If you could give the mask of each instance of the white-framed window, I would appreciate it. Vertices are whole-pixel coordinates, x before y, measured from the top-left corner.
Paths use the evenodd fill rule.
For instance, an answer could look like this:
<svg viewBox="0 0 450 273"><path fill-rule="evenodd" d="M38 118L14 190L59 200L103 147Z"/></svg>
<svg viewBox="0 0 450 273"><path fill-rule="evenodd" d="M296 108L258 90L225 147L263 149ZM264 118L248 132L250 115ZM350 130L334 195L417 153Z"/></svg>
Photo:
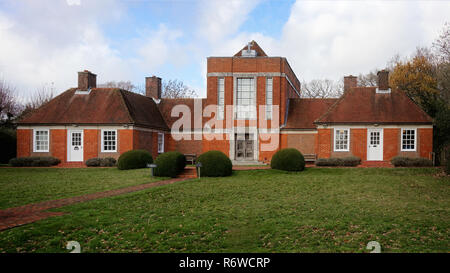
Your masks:
<svg viewBox="0 0 450 273"><path fill-rule="evenodd" d="M416 151L417 134L417 130L415 128L407 129L403 128L402 130L401 139L401 151Z"/></svg>
<svg viewBox="0 0 450 273"><path fill-rule="evenodd" d="M225 79L223 78L218 78L218 106L217 119L219 120L223 120L224 118L224 109L225 101L224 103L225 97Z"/></svg>
<svg viewBox="0 0 450 273"><path fill-rule="evenodd" d="M47 129L34 129L33 133L34 147L34 152L49 152L49 130Z"/></svg>
<svg viewBox="0 0 450 273"><path fill-rule="evenodd" d="M158 133L158 153L163 153L164 151L164 133Z"/></svg>
<svg viewBox="0 0 450 273"><path fill-rule="evenodd" d="M117 150L117 130L113 130L105 129L103 131L102 129L101 144L101 151L104 152L116 152Z"/></svg>
<svg viewBox="0 0 450 273"><path fill-rule="evenodd" d="M266 118L267 120L271 120L272 118L272 112L273 94L273 79L271 78L266 78Z"/></svg>
<svg viewBox="0 0 450 273"><path fill-rule="evenodd" d="M350 141L350 129L341 129L336 128L334 131L334 151L349 151Z"/></svg>
<svg viewBox="0 0 450 273"><path fill-rule="evenodd" d="M236 119L256 119L256 93L255 78L237 78L236 81Z"/></svg>

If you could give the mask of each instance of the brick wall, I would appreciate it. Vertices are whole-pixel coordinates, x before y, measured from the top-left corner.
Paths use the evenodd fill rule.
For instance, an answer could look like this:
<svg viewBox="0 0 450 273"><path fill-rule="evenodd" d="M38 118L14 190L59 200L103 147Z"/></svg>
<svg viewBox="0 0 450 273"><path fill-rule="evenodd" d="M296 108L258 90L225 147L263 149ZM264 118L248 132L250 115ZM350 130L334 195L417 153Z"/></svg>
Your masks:
<svg viewBox="0 0 450 273"><path fill-rule="evenodd" d="M98 157L99 153L99 140L100 142L99 130L95 129L85 129L84 132L84 156L84 161L85 161L91 158L95 158Z"/></svg>
<svg viewBox="0 0 450 273"><path fill-rule="evenodd" d="M65 129L54 129L50 130L50 151L53 157L60 159L62 163L63 162L67 161L67 130Z"/></svg>
<svg viewBox="0 0 450 273"><path fill-rule="evenodd" d="M32 142L32 130L30 129L18 129L17 132L17 157L26 157L30 156L31 152Z"/></svg>
<svg viewBox="0 0 450 273"><path fill-rule="evenodd" d="M363 128L359 129L351 129L350 132L350 141L351 141L350 145L351 155L359 157L364 162L367 158L367 129Z"/></svg>
<svg viewBox="0 0 450 273"><path fill-rule="evenodd" d="M330 158L332 149L332 129L318 129L318 148L317 157L320 158Z"/></svg>
<svg viewBox="0 0 450 273"><path fill-rule="evenodd" d="M287 138L287 147L290 148L294 148L298 150L303 154L315 154L315 146L316 134L286 134Z"/></svg>
<svg viewBox="0 0 450 273"><path fill-rule="evenodd" d="M432 154L433 148L433 129L431 128L419 128L418 131L418 140L419 144L418 145L420 157L431 159L432 159L431 152Z"/></svg>
<svg viewBox="0 0 450 273"><path fill-rule="evenodd" d="M400 150L400 128L384 128L383 133L383 160L385 161L389 161L394 157L398 155Z"/></svg>

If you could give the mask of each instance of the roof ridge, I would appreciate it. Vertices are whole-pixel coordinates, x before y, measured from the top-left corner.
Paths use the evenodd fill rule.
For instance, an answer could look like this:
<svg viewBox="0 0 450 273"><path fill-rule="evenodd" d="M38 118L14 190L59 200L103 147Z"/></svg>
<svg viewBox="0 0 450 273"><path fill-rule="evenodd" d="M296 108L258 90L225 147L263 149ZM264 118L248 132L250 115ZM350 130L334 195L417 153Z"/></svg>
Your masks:
<svg viewBox="0 0 450 273"><path fill-rule="evenodd" d="M21 121L26 119L26 118L30 116L39 110L44 108L47 106L56 99L60 97L64 94L70 91L74 91L78 88L70 88L65 91L62 92L56 96L52 98L48 101L43 104L37 108L33 109L29 112L27 113L21 118L17 122L17 123L21 123Z"/></svg>
<svg viewBox="0 0 450 273"><path fill-rule="evenodd" d="M339 105L341 101L343 101L346 96L348 96L349 93L355 91L352 89L348 91L343 93L343 95L339 98L337 98L337 101L330 106L327 111L314 121L313 123L316 123L320 122L321 119L329 114L333 109L337 107L338 103Z"/></svg>
<svg viewBox="0 0 450 273"><path fill-rule="evenodd" d="M124 96L122 91L127 91L119 88L117 88L114 90L111 91L118 91L120 95L119 95L124 106L126 110L127 115L130 120L134 125L136 122L132 117L130 111L129 112L129 107L126 101L125 100ZM127 92L129 92L128 90Z"/></svg>

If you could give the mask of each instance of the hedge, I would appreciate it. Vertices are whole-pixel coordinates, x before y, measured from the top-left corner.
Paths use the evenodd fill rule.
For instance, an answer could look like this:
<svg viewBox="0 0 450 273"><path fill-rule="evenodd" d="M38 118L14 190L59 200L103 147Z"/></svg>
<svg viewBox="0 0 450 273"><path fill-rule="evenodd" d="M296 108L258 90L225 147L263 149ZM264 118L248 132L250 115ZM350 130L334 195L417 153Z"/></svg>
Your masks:
<svg viewBox="0 0 450 273"><path fill-rule="evenodd" d="M352 156L348 156L350 157L336 158L320 158L316 160L315 165L318 166L353 166L353 167L358 165L361 163L361 159L358 157Z"/></svg>
<svg viewBox="0 0 450 273"><path fill-rule="evenodd" d="M4 128L0 129L0 151L1 149L0 158L0 164L4 164L8 163L10 159L16 157L16 146L17 144L16 133L14 130L10 129L2 129Z"/></svg>
<svg viewBox="0 0 450 273"><path fill-rule="evenodd" d="M391 164L397 167L426 167L433 166L433 164L431 160L424 158L416 157L418 158L408 157L404 157L399 156L392 158L391 163Z"/></svg>
<svg viewBox="0 0 450 273"><path fill-rule="evenodd" d="M160 154L156 159L155 163L157 166L154 171L154 175L156 176L171 177L175 177L183 171L186 165L186 160L185 156L181 153L176 151L168 152Z"/></svg>
<svg viewBox="0 0 450 273"><path fill-rule="evenodd" d="M48 167L52 166L57 165L62 162L57 158L48 156L46 157L28 157L12 158L9 162L10 165L14 167Z"/></svg>
<svg viewBox="0 0 450 273"><path fill-rule="evenodd" d="M271 160L271 168L276 169L288 171L303 171L305 167L305 162L304 157L301 152L296 149L292 148L286 148L278 151L274 154Z"/></svg>
<svg viewBox="0 0 450 273"><path fill-rule="evenodd" d="M144 168L149 164L153 163L153 159L151 155L148 151L144 150L131 150L126 152L121 155L120 156L117 162L117 165L118 169L122 170L133 169Z"/></svg>
<svg viewBox="0 0 450 273"><path fill-rule="evenodd" d="M92 158L88 159L85 163L88 167L112 167L116 165L116 160L115 158L107 157L105 158Z"/></svg>
<svg viewBox="0 0 450 273"><path fill-rule="evenodd" d="M230 159L224 153L220 151L216 151L212 150L202 154L198 157L197 162L201 162L202 166L200 170L200 177L206 176L213 177L230 176L232 173L232 163Z"/></svg>

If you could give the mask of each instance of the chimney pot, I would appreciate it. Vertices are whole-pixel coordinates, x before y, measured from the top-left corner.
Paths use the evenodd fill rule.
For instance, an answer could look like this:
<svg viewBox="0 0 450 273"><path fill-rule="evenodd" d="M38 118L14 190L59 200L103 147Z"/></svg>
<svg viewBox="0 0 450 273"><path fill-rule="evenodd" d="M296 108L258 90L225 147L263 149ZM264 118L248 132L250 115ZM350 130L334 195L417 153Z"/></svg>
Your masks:
<svg viewBox="0 0 450 273"><path fill-rule="evenodd" d="M352 88L357 87L357 77L352 75L348 75L350 76L344 76L344 93L348 91Z"/></svg>
<svg viewBox="0 0 450 273"><path fill-rule="evenodd" d="M161 97L161 78L154 76L150 77L147 77L145 78L146 82L145 86L146 92L146 96L149 97L156 99L160 99Z"/></svg>
<svg viewBox="0 0 450 273"><path fill-rule="evenodd" d="M87 70L82 71L84 72L78 72L78 90L86 91L92 88L96 88L96 74L94 74Z"/></svg>
<svg viewBox="0 0 450 273"><path fill-rule="evenodd" d="M377 73L378 79L378 86L379 90L389 90L389 71L388 71L384 69Z"/></svg>

